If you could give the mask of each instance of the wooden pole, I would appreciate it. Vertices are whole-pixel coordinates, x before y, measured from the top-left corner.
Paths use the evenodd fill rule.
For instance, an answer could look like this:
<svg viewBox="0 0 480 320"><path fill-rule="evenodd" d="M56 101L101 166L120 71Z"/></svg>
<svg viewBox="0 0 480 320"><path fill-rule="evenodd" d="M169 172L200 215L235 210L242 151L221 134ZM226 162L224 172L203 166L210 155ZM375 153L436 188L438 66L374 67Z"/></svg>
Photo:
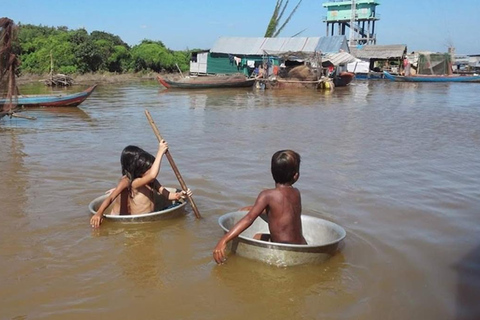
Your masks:
<svg viewBox="0 0 480 320"><path fill-rule="evenodd" d="M184 78L185 78L180 68L176 62L175 64L183 79Z"/></svg>
<svg viewBox="0 0 480 320"><path fill-rule="evenodd" d="M183 190L187 190L188 189L171 155L169 150L167 150L165 154ZM145 113L148 120L158 140L159 141L164 140L163 139L148 110L145 110ZM195 214L196 218L201 218L201 216L195 203L193 199L193 197L187 195L189 201Z"/></svg>

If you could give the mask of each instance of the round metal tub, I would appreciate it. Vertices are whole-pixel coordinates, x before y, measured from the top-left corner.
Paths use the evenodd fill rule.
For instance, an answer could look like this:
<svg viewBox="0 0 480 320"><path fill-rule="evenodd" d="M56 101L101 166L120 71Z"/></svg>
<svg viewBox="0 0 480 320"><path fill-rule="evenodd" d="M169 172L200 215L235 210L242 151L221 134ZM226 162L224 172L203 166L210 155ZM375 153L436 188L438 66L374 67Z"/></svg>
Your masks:
<svg viewBox="0 0 480 320"><path fill-rule="evenodd" d="M112 221L129 222L142 222L158 220L163 219L168 219L175 218L183 214L184 214L184 210L182 210L187 203L184 199L178 201L174 201L166 200L163 196L157 195L155 199L155 209L156 211L149 213L133 215L113 215L108 213L104 213L104 217ZM92 215L95 214L102 203L108 196L107 194L95 198L89 205L89 210ZM177 189L173 188L166 188L170 192L177 192ZM159 211L158 208L166 208ZM106 212L110 212L108 208Z"/></svg>
<svg viewBox="0 0 480 320"><path fill-rule="evenodd" d="M304 245L277 243L253 239L254 235L258 233L269 233L268 224L263 219L257 218L252 225L233 240L229 244L231 251L241 256L248 258L265 262L269 264L282 267L311 263L320 263L325 261L331 257L336 252L341 241L345 238L346 234L345 230L340 226L332 222L319 218L302 214L302 224L303 234L308 244ZM246 215L247 211L236 211L221 216L218 220L219 224L226 233L242 218Z"/></svg>

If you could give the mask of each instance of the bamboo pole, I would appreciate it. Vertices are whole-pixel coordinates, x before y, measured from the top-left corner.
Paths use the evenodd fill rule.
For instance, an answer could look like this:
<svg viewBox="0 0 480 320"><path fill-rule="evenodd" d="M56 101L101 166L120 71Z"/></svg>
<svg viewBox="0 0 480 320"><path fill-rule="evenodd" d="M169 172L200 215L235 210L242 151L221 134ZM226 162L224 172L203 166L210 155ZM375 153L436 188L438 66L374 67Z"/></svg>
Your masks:
<svg viewBox="0 0 480 320"><path fill-rule="evenodd" d="M181 175L171 155L169 150L167 150L165 154L183 190L187 190L188 188ZM148 110L145 110L145 113L148 120L158 140L159 141L164 140L163 139ZM200 219L202 217L201 216L195 203L193 199L193 197L187 195L189 201L195 214L196 218Z"/></svg>

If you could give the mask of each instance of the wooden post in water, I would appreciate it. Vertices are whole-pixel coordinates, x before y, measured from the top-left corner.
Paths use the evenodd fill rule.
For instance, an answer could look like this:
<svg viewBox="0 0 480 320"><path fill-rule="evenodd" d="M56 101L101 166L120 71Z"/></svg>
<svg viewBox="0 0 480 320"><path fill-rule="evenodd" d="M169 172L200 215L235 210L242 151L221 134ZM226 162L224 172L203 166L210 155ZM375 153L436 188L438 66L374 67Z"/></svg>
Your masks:
<svg viewBox="0 0 480 320"><path fill-rule="evenodd" d="M181 175L169 151L168 148L165 154L183 190L187 190L188 188ZM148 120L159 142L163 139L149 112L148 110L145 110L145 113ZM196 218L200 219L202 217L201 216L195 203L193 199L193 197L187 195L189 201L195 214Z"/></svg>

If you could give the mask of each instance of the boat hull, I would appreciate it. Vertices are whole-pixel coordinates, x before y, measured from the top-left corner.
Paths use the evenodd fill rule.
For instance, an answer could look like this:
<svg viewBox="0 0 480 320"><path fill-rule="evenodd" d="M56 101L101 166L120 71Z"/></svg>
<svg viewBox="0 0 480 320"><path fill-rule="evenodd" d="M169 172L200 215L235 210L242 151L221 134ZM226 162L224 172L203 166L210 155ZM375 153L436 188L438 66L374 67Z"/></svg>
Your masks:
<svg viewBox="0 0 480 320"><path fill-rule="evenodd" d="M347 72L343 72L333 78L333 80L335 87L342 87L346 86L351 83L355 76L355 74L353 73Z"/></svg>
<svg viewBox="0 0 480 320"><path fill-rule="evenodd" d="M134 215L120 215L104 214L104 218L112 221L123 222L145 222L159 220L169 219L173 219L184 215L185 211L183 209L187 203L185 200L175 201L169 201L165 200L162 196L158 196L155 201L156 211L149 213ZM102 203L108 196L108 194L100 196L91 201L88 207L91 214L95 214ZM178 190L174 188L166 188L170 192L175 192ZM164 208L166 206L167 208L159 210L158 206Z"/></svg>
<svg viewBox="0 0 480 320"><path fill-rule="evenodd" d="M204 76L185 78L178 81L169 80L164 78L158 75L157 78L158 82L166 88L169 89L198 89L221 88L233 88L252 87L256 79L248 79L245 77L231 77L209 76Z"/></svg>
<svg viewBox="0 0 480 320"><path fill-rule="evenodd" d="M384 72L385 78L392 81L401 82L480 82L480 76L464 75L426 75L404 76L399 76L393 75L385 71Z"/></svg>
<svg viewBox="0 0 480 320"><path fill-rule="evenodd" d="M319 218L302 214L302 222L303 234L308 244L306 245L297 245L280 243L276 243L253 239L253 236L258 233L269 233L268 223L261 219L256 219L253 224L240 235L229 243L230 250L236 254L243 257L264 262L275 266L284 267L305 264L312 264L324 262L334 255L339 249L340 244L346 235L345 230L340 226L332 222ZM218 220L220 227L227 233L239 220L245 216L246 211L235 211L221 216Z"/></svg>
<svg viewBox="0 0 480 320"><path fill-rule="evenodd" d="M73 94L65 95L46 95L24 96L20 96L16 99L12 100L14 108L17 107L31 108L36 107L75 107L79 105L89 97L95 89L97 85L94 85L81 92ZM0 106L2 106L6 103L6 99L0 99Z"/></svg>

